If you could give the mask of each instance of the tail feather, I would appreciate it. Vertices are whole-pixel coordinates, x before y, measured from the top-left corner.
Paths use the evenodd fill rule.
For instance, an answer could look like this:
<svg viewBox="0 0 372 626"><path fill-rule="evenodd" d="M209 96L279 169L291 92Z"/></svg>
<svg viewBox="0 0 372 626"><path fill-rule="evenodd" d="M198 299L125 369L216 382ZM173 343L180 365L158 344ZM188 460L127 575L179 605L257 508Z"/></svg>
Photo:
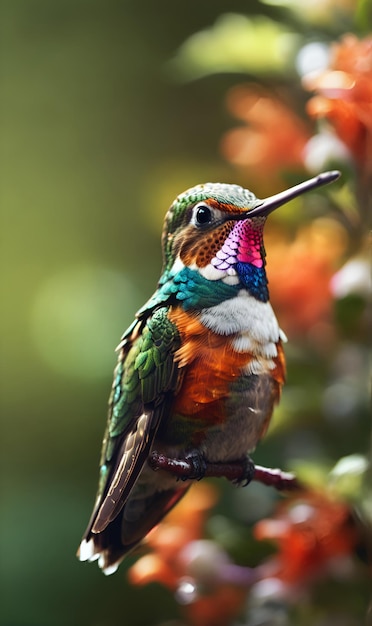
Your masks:
<svg viewBox="0 0 372 626"><path fill-rule="evenodd" d="M139 501L140 506L133 506L133 500L130 498L116 517L102 532L94 533L90 530L91 524L83 538L77 553L78 558L82 561L93 561L98 560L98 565L107 576L114 573L125 556L136 548L153 527L157 525L185 494L190 486L183 486L179 488L163 491L157 491L145 499Z"/></svg>

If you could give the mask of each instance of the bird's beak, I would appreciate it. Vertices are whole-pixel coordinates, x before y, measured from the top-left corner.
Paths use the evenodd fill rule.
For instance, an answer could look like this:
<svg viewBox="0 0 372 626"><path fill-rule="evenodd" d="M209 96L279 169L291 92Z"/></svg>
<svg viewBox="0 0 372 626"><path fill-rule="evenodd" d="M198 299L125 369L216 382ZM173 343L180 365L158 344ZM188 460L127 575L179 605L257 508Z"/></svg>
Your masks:
<svg viewBox="0 0 372 626"><path fill-rule="evenodd" d="M291 200L309 191L330 183L338 179L341 175L339 171L335 170L322 173L315 177L303 182L284 191L269 197L263 200L258 200L258 204L252 209L246 213L246 217L253 217L266 216L279 207Z"/></svg>

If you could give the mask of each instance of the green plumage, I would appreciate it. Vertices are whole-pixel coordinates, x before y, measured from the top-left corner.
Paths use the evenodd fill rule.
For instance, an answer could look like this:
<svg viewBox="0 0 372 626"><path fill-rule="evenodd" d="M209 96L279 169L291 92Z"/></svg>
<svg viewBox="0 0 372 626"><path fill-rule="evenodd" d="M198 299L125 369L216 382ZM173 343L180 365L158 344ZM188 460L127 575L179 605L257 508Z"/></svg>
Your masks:
<svg viewBox="0 0 372 626"><path fill-rule="evenodd" d="M145 404L156 402L160 395L166 392L170 382L174 379L176 373L173 356L175 351L180 345L180 338L176 327L169 320L167 316L168 308L163 307L155 311L145 327L141 339L137 342L140 346L140 352L137 357L134 366L135 370L138 374L141 384L142 399Z"/></svg>
<svg viewBox="0 0 372 626"><path fill-rule="evenodd" d="M124 438L133 428L138 418L146 406L158 416L159 410L155 410L169 390L177 386L178 378L178 369L174 362L173 355L180 345L180 339L176 326L167 318L168 308L162 307L155 310L147 320L138 321L136 325L131 327L131 332L129 336L125 333L126 338L122 345L117 366L115 370L112 390L109 401L109 413L106 434L103 443L100 462L101 474L98 496L103 496L107 481L114 469L111 463Z"/></svg>

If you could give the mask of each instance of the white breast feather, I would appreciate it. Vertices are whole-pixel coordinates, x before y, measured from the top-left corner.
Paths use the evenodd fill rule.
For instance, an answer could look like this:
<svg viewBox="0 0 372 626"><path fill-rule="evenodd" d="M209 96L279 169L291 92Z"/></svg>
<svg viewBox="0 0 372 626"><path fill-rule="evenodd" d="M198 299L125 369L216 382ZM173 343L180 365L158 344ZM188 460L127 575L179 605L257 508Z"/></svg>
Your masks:
<svg viewBox="0 0 372 626"><path fill-rule="evenodd" d="M231 339L231 347L238 352L248 352L255 356L246 367L246 373L258 374L275 368L275 364L272 359L277 356L277 349L276 345L279 339L285 339L285 335L280 329L275 315L269 302L262 302L250 295L245 290L241 290L237 296L213 307L203 309L200 316L200 321L208 328L217 334L226 335L235 335Z"/></svg>
<svg viewBox="0 0 372 626"><path fill-rule="evenodd" d="M214 281L219 280L225 276L227 274L216 268L211 264L209 264L204 267L200 268L197 268L200 274L201 275L208 280Z"/></svg>
<svg viewBox="0 0 372 626"><path fill-rule="evenodd" d="M277 342L280 336L280 329L274 313L269 302L261 302L252 296L245 290L241 290L236 297L227 300L213 307L206 308L202 310L200 319L205 326L218 334L227 335L238 333L248 333L250 337L260 343Z"/></svg>
<svg viewBox="0 0 372 626"><path fill-rule="evenodd" d="M235 269L231 266L226 269L222 270L216 267L211 263L201 268L197 268L200 274L201 275L208 280L212 280L213 281L218 280L222 280L223 283L230 285L234 285L238 284L240 280Z"/></svg>

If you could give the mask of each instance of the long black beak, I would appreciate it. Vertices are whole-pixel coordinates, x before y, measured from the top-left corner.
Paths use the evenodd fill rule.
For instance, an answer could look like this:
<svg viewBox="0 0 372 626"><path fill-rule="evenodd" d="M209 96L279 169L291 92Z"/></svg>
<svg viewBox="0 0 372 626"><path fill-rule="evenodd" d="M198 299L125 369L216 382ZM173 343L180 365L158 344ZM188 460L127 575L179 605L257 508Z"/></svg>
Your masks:
<svg viewBox="0 0 372 626"><path fill-rule="evenodd" d="M291 200L309 191L330 183L338 179L341 175L339 171L335 170L322 173L315 177L303 182L284 191L267 198L262 201L258 200L259 204L251 210L246 212L246 217L252 218L250 217L266 216L279 207Z"/></svg>

